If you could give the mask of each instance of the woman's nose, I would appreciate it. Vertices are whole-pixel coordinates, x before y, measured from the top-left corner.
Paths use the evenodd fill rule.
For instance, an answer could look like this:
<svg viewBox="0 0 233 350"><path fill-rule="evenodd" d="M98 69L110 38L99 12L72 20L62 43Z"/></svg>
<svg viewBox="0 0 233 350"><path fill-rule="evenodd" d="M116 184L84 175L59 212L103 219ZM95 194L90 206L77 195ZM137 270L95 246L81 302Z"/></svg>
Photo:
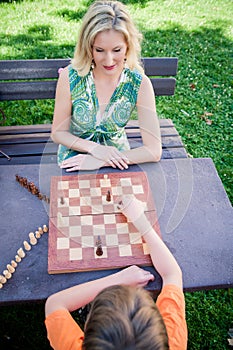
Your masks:
<svg viewBox="0 0 233 350"><path fill-rule="evenodd" d="M107 52L109 53L106 53L105 61L107 66L111 66L114 60L114 57L112 53L111 52Z"/></svg>

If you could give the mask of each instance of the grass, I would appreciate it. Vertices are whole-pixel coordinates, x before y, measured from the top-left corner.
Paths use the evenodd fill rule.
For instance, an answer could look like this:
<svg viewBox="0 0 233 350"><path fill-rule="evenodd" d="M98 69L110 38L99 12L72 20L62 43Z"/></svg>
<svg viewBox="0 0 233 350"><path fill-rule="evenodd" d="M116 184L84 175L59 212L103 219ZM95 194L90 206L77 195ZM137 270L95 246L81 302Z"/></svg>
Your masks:
<svg viewBox="0 0 233 350"><path fill-rule="evenodd" d="M174 97L165 97L157 98L157 110L160 118L171 118L175 124L190 155L194 157L212 157L230 199L233 203L232 190L232 125L232 89L233 81L232 74L233 14L233 4L231 0L140 0L124 0L144 37L142 52L142 56L177 56L179 60L176 92ZM80 21L91 1L62 0L38 1L21 0L23 1L1 1L0 6L1 15L0 50L0 59L63 58L72 57ZM232 290L221 289L212 291L186 293L187 317L189 332L189 350L206 349L228 349L227 340L228 328L233 327ZM43 305L23 306L1 308L0 318L2 326L0 332L0 342L4 342L6 349L49 349L43 324ZM7 125L46 123L52 121L53 101L17 101L1 103L0 107L4 110L6 117L2 124Z"/></svg>

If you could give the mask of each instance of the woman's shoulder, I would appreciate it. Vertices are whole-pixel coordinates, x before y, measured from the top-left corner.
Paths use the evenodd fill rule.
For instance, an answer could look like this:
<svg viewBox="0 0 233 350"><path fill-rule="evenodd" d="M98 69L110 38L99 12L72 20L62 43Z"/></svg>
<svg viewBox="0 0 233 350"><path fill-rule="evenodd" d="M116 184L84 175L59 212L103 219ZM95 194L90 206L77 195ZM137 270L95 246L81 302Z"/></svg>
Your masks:
<svg viewBox="0 0 233 350"><path fill-rule="evenodd" d="M140 86L142 81L144 77L144 74L143 74L136 69L130 70L132 69L126 68L125 70L125 74L127 78L126 77L126 81L129 81L134 85L139 87Z"/></svg>

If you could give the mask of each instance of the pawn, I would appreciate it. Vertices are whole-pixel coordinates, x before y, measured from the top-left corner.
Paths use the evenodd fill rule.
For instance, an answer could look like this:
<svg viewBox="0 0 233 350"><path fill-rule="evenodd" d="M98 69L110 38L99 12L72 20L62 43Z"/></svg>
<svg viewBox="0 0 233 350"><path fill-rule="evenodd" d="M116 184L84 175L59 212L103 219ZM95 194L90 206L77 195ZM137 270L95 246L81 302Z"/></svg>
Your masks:
<svg viewBox="0 0 233 350"><path fill-rule="evenodd" d="M97 246L96 253L97 256L101 256L103 255L102 242L100 237L99 235L96 243Z"/></svg>
<svg viewBox="0 0 233 350"><path fill-rule="evenodd" d="M32 245L36 245L37 243L37 239L34 234L35 233L31 233L29 234L30 240L30 244Z"/></svg>
<svg viewBox="0 0 233 350"><path fill-rule="evenodd" d="M4 284L8 281L7 280L3 275L0 275L0 283Z"/></svg>
<svg viewBox="0 0 233 350"><path fill-rule="evenodd" d="M106 201L110 202L111 200L111 194L109 190L108 191L106 197Z"/></svg>
<svg viewBox="0 0 233 350"><path fill-rule="evenodd" d="M8 264L7 265L7 269L11 274L15 272L15 269L12 265Z"/></svg>
<svg viewBox="0 0 233 350"><path fill-rule="evenodd" d="M3 272L3 276L4 275L6 279L10 279L12 276L12 275L8 270L4 270Z"/></svg>
<svg viewBox="0 0 233 350"><path fill-rule="evenodd" d="M30 251L31 249L31 248L30 244L26 241L24 241L23 244L26 251Z"/></svg>
<svg viewBox="0 0 233 350"><path fill-rule="evenodd" d="M41 236L41 233L39 231L35 231L35 236L38 240Z"/></svg>
<svg viewBox="0 0 233 350"><path fill-rule="evenodd" d="M96 250L96 255L98 256L102 256L103 254L103 250L101 246L98 246Z"/></svg>
<svg viewBox="0 0 233 350"><path fill-rule="evenodd" d="M20 249L18 249L17 253L20 258L24 258L26 254L25 253L21 247Z"/></svg>
<svg viewBox="0 0 233 350"><path fill-rule="evenodd" d="M42 235L43 234L43 230L42 227L38 227L38 232Z"/></svg>
<svg viewBox="0 0 233 350"><path fill-rule="evenodd" d="M34 233L32 232L30 232L28 236L29 236L30 239L34 237Z"/></svg>
<svg viewBox="0 0 233 350"><path fill-rule="evenodd" d="M17 263L21 262L22 259L21 258L19 255L15 255L15 260Z"/></svg>
<svg viewBox="0 0 233 350"><path fill-rule="evenodd" d="M40 200L44 199L43 198L43 194L39 192L38 195L37 195Z"/></svg>
<svg viewBox="0 0 233 350"><path fill-rule="evenodd" d="M48 229L47 225L43 225L43 232L46 233L48 232Z"/></svg>
<svg viewBox="0 0 233 350"><path fill-rule="evenodd" d="M11 262L11 266L15 268L17 267L17 263L13 260Z"/></svg>

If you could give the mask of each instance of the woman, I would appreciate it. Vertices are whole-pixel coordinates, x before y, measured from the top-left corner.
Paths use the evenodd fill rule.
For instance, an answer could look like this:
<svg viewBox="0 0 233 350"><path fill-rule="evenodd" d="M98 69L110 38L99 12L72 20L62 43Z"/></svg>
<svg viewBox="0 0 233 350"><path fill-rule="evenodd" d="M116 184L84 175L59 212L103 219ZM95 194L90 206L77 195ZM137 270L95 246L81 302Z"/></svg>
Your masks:
<svg viewBox="0 0 233 350"><path fill-rule="evenodd" d="M143 72L140 62L140 44L141 36L136 29L123 4L113 1L98 1L92 4L84 17L72 64L62 70L59 77L57 86L52 133L52 140L60 145L58 151L58 164L69 171L97 169L106 166L110 166L114 168L127 169L129 164L135 164L159 161L161 156L161 142L159 125L156 113L155 100L152 86L150 80ZM143 144L139 148L131 149L124 129L135 107L137 110L138 118Z"/></svg>

